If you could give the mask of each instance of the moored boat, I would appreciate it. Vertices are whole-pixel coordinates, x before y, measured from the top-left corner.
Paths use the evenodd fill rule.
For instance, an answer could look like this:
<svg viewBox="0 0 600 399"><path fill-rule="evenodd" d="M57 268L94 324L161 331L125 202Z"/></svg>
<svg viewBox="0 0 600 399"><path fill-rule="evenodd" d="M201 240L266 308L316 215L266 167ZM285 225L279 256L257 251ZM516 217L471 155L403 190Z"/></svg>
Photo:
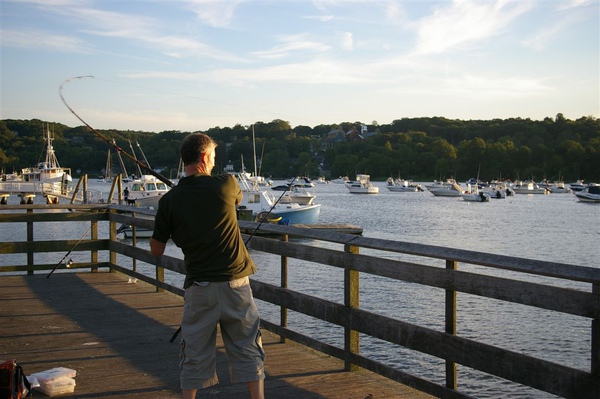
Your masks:
<svg viewBox="0 0 600 399"><path fill-rule="evenodd" d="M252 214L252 219L256 218L259 214L267 215L265 214L273 215L277 218L282 217L277 221L283 224L317 224L319 219L321 204L313 204L301 205L296 202L282 203L272 196L265 190L261 189L258 185L249 182L245 175L234 173L242 190L243 196L242 202L238 206L238 210L250 210Z"/></svg>
<svg viewBox="0 0 600 399"><path fill-rule="evenodd" d="M0 194L4 196L12 194L16 194L21 197L21 203L32 203L35 196L39 194L46 198L46 202L50 204L58 203L60 198L67 198L71 190L72 177L70 168L64 168L60 166L51 141L55 140L51 136L49 128L46 127L45 135L46 145L45 158L43 162L40 162L35 166L22 169L20 175L13 175L4 179L0 183Z"/></svg>
<svg viewBox="0 0 600 399"><path fill-rule="evenodd" d="M373 185L370 180L370 176L365 174L357 174L355 181L346 182L346 186L350 193L355 194L379 194L379 188Z"/></svg>
<svg viewBox="0 0 600 399"><path fill-rule="evenodd" d="M157 209L159 200L162 195L169 191L169 186L152 175L143 175L138 179L134 179L126 188L126 199L128 202L140 207L147 207Z"/></svg>
<svg viewBox="0 0 600 399"><path fill-rule="evenodd" d="M580 202L600 203L600 185L592 183L586 187L579 191L573 192Z"/></svg>
<svg viewBox="0 0 600 399"><path fill-rule="evenodd" d="M451 197L458 197L465 192L458 184L454 179L447 179L446 182L440 182L434 181L434 183L426 186L426 187L434 196Z"/></svg>
<svg viewBox="0 0 600 399"><path fill-rule="evenodd" d="M391 177L386 180L386 186L389 191L398 192L413 192L424 191L420 184L415 184L410 180L405 180L399 178L395 180Z"/></svg>

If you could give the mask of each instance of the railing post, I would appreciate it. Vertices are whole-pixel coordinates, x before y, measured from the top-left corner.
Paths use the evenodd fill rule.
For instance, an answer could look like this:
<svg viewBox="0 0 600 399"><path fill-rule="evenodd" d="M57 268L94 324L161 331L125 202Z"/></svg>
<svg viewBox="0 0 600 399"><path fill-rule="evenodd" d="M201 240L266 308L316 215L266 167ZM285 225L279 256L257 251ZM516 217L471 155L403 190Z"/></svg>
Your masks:
<svg viewBox="0 0 600 399"><path fill-rule="evenodd" d="M109 240L110 240L109 244L117 241L117 229L116 222L115 222L111 220L109 223ZM109 262L111 266L116 264L117 264L117 253L115 252L111 249L109 249ZM112 213L116 213L115 209L108 212ZM115 272L114 271L111 267L111 272Z"/></svg>
<svg viewBox="0 0 600 399"><path fill-rule="evenodd" d="M445 295L445 331L447 334L456 335L456 291L452 290L446 290ZM457 372L456 363L446 360L445 368L446 370L446 387L455 390L457 389ZM451 270L457 270L457 261L446 260L446 269Z"/></svg>
<svg viewBox="0 0 600 399"><path fill-rule="evenodd" d="M30 275L34 274L34 252L30 250L28 250L27 255L27 261L28 269L27 274ZM27 241L30 246L33 241L34 241L33 234L33 222L29 221L27 223ZM27 209L27 214L33 214L33 209Z"/></svg>
<svg viewBox="0 0 600 399"><path fill-rule="evenodd" d="M137 246L137 234L135 225L131 225L132 231L132 246L135 247ZM132 260L132 269L133 271L137 271L137 258L133 257ZM131 215L134 219L137 213L133 212L132 212Z"/></svg>
<svg viewBox="0 0 600 399"><path fill-rule="evenodd" d="M156 274L155 277L158 282L163 283L165 282L165 270L164 268L160 266L160 262L157 262L156 270ZM164 292L164 288L162 288L157 285L156 287L156 291L157 293L162 292Z"/></svg>
<svg viewBox="0 0 600 399"><path fill-rule="evenodd" d="M344 303L346 307L353 308L359 308L359 272L346 267L344 270ZM346 352L345 369L347 371L357 371L358 367L352 364L349 358L349 354L358 354L360 350L359 334L358 331L352 330L349 326L344 327L345 354ZM359 247L346 244L343 251L354 254L359 254Z"/></svg>
<svg viewBox="0 0 600 399"><path fill-rule="evenodd" d="M92 220L91 223L91 239L97 241L98 239L98 221L96 220ZM90 261L93 263L98 263L98 251L96 250L92 250L91 253L91 257ZM97 272L99 268L95 267L91 267L91 272Z"/></svg>
<svg viewBox="0 0 600 399"><path fill-rule="evenodd" d="M288 256L281 256L281 288L288 289ZM282 306L280 309L280 326L287 329L288 323L288 309ZM285 343L286 339L284 335L280 333L280 343ZM284 235L281 237L281 241L287 242L289 238L288 235Z"/></svg>
<svg viewBox="0 0 600 399"><path fill-rule="evenodd" d="M600 378L600 319L593 319L591 329L591 374L599 378ZM600 296L600 284L592 284L592 293Z"/></svg>

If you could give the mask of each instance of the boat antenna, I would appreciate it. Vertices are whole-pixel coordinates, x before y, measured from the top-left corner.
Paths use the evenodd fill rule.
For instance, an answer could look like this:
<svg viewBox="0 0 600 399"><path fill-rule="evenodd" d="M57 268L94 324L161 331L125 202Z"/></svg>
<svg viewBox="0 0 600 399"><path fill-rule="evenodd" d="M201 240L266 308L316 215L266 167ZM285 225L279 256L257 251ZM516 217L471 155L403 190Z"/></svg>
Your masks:
<svg viewBox="0 0 600 399"><path fill-rule="evenodd" d="M111 140L99 132L85 121L69 106L64 97L62 91L64 85L75 79L94 78L94 76L88 75L79 76L68 79L62 82L59 88L59 94L62 101L72 114L101 139L116 149L118 153L122 154L152 175L166 184L170 187L174 187L176 185L167 178L152 169L147 165L141 162L118 146L114 140Z"/></svg>

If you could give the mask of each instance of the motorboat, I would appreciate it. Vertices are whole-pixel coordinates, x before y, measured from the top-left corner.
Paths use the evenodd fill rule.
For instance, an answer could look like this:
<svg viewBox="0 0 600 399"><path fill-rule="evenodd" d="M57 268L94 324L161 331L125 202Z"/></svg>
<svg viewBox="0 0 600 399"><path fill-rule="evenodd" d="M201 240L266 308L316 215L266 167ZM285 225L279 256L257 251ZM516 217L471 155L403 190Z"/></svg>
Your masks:
<svg viewBox="0 0 600 399"><path fill-rule="evenodd" d="M58 203L60 197L67 198L71 190L72 177L70 168L64 168L60 166L52 144L53 140L48 127L46 127L45 135L46 145L45 157L44 161L40 162L35 166L22 169L20 176L11 176L11 178L2 179L0 183L0 195L18 194L21 198L21 203L33 203L35 196L39 194L46 198L47 204L54 204Z"/></svg>
<svg viewBox="0 0 600 399"><path fill-rule="evenodd" d="M484 188L479 190L488 193L491 199L503 199L509 196L514 196L515 194L514 190L510 186L510 185L504 182L492 182Z"/></svg>
<svg viewBox="0 0 600 399"><path fill-rule="evenodd" d="M546 188L540 186L536 183L532 181L527 181L523 182L518 180L512 187L516 194L550 194L550 190Z"/></svg>
<svg viewBox="0 0 600 399"><path fill-rule="evenodd" d="M295 187L311 188L315 187L314 181L313 183L312 180L307 177L303 176L298 176L298 177L291 179L290 178L287 182L288 185L292 185Z"/></svg>
<svg viewBox="0 0 600 399"><path fill-rule="evenodd" d="M577 180L576 182L572 183L569 184L569 187L573 192L577 191L581 191L588 186L585 183L584 185L584 180Z"/></svg>
<svg viewBox="0 0 600 399"><path fill-rule="evenodd" d="M306 205L302 205L296 202L283 203L265 190L260 188L257 184L253 184L243 174L233 173L237 178L239 184L242 190L243 196L242 202L238 205L238 210L251 210L253 221L260 215L272 215L282 224L314 224L318 223L321 205L312 203Z"/></svg>
<svg viewBox="0 0 600 399"><path fill-rule="evenodd" d="M386 180L386 186L389 191L398 192L414 192L423 191L421 185L415 184L409 180L399 179L401 178L395 180L391 177Z"/></svg>
<svg viewBox="0 0 600 399"><path fill-rule="evenodd" d="M479 190L476 183L473 187L469 184L467 189L460 195L465 201L472 202L489 202L491 195L487 192Z"/></svg>
<svg viewBox="0 0 600 399"><path fill-rule="evenodd" d="M370 180L370 176L365 174L356 174L356 180L346 183L346 186L350 193L355 194L379 194L379 188L373 185Z"/></svg>
<svg viewBox="0 0 600 399"><path fill-rule="evenodd" d="M301 205L306 205L313 204L316 195L301 187L295 187L281 195L280 203L297 203Z"/></svg>
<svg viewBox="0 0 600 399"><path fill-rule="evenodd" d="M349 182L350 181L348 177L346 176L341 176L335 179L332 179L330 182L334 184L345 184Z"/></svg>
<svg viewBox="0 0 600 399"><path fill-rule="evenodd" d="M580 202L600 203L600 185L592 183L583 188L581 191L575 191L573 192Z"/></svg>
<svg viewBox="0 0 600 399"><path fill-rule="evenodd" d="M145 207L157 209L160 197L169 191L170 187L165 183L151 175L143 175L138 179L134 179L131 183L126 186L126 198L127 202L139 207Z"/></svg>
<svg viewBox="0 0 600 399"><path fill-rule="evenodd" d="M448 179L444 182L440 182L434 181L433 184L427 185L426 184L426 188L435 196L450 197L459 197L465 192L458 184L454 179Z"/></svg>
<svg viewBox="0 0 600 399"><path fill-rule="evenodd" d="M132 226L128 225L121 225L117 230L117 234L123 234L124 238L128 239L133 238L134 234ZM140 227L135 227L135 238L151 238L154 231L149 229Z"/></svg>

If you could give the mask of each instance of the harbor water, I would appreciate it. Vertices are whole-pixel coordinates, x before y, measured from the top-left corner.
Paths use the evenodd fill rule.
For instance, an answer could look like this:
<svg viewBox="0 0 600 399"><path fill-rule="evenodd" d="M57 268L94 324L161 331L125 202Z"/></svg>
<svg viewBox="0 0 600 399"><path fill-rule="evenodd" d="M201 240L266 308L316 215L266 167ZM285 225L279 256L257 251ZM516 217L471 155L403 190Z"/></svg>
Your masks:
<svg viewBox="0 0 600 399"><path fill-rule="evenodd" d="M573 194L528 195L522 194L482 203L467 202L460 198L437 197L428 192L389 192L383 182L374 182L380 189L379 194L350 194L343 184L317 184L312 190L316 195L315 203L321 203L320 222L352 224L363 228L363 236L461 249L598 268L597 255L600 244L600 204L580 203ZM457 300L457 335L583 370L590 370L590 320L459 293ZM444 290L360 274L360 308L442 331L444 327ZM384 342L361 335L361 352L381 362L444 385L444 361L394 346ZM289 288L332 301L343 302L343 270L290 258L289 263ZM484 374L458 365L458 390L480 398L554 398L552 395ZM337 346L343 346L343 329L290 311L288 324L290 328ZM280 281L280 261L278 257L252 251L252 256L259 269L254 279L278 285ZM554 279L536 276L517 275L512 272L459 264L458 269L589 290L589 285L573 282L559 282ZM35 227L35 240L42 240L58 237L65 224L46 223ZM258 300L262 318L276 323L279 318L279 308ZM0 242L24 239L25 232L5 230L0 233ZM36 262L57 263L64 254L36 255ZM110 189L110 184L90 182L90 188L106 194ZM22 255L6 256L0 263L11 262L23 264ZM73 226L72 238L86 234L86 226ZM180 250L169 242L167 254L181 257ZM172 274L170 283L182 286L182 278ZM71 256L76 263L78 255L89 259L89 254L73 252ZM386 256L411 261L406 255L387 254ZM443 261L431 260L428 264L443 267ZM138 240L138 246L148 247L148 240ZM275 198L282 193L273 191ZM138 263L138 271L145 267Z"/></svg>

